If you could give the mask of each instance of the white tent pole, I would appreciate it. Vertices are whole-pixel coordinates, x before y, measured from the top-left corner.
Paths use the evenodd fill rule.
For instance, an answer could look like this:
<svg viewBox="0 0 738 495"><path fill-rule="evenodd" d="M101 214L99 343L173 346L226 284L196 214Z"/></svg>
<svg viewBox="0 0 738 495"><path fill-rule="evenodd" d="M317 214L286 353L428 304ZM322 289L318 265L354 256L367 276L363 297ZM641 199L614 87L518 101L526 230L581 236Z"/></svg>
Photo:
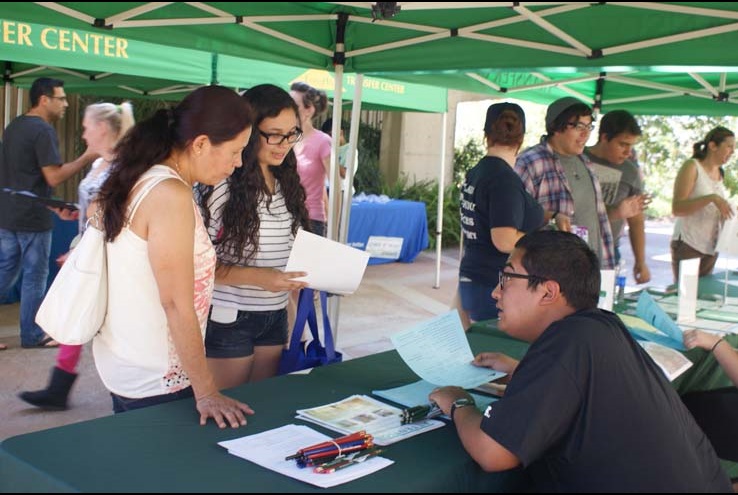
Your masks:
<svg viewBox="0 0 738 495"><path fill-rule="evenodd" d="M23 114L24 99L24 91L19 88L18 87L17 92L16 117L17 116L19 116Z"/></svg>
<svg viewBox="0 0 738 495"><path fill-rule="evenodd" d="M348 137L347 163L346 176L345 180L347 185L343 194L343 201L339 232L339 242L346 243L347 241L352 199L352 188L354 176L354 158L356 155L360 122L362 90L363 90L363 74L356 74L349 136Z"/></svg>
<svg viewBox="0 0 738 495"><path fill-rule="evenodd" d="M337 225L338 201L340 198L340 187L341 183L340 170L338 164L338 148L340 145L340 124L342 113L343 65L335 65L335 77L333 97L333 106L332 117L333 121L332 132L332 142L330 159L329 192L329 199L327 225L327 238L334 240L338 240Z"/></svg>
<svg viewBox="0 0 738 495"><path fill-rule="evenodd" d="M4 116L4 123L3 130L9 125L10 121L10 107L9 103L11 94L11 85L10 81L5 81L5 90L4 103L5 107Z"/></svg>
<svg viewBox="0 0 738 495"><path fill-rule="evenodd" d="M340 125L342 113L343 71L344 67L343 61L334 59L335 77L334 81L332 121L332 141L330 158L329 197L327 224L327 239L338 240L338 224L336 216L339 210L338 203L340 199L341 181L338 163L338 149L340 141ZM334 342L337 342L339 322L338 318L340 301L340 297L331 297L328 302L328 314L332 327ZM337 54L342 54L345 49L343 41L343 31L339 25L335 50Z"/></svg>
<svg viewBox="0 0 738 495"><path fill-rule="evenodd" d="M446 140L448 112L443 113L441 133L441 151L440 168L438 190L437 220L436 231L436 276L434 288L440 288L440 276L441 266L442 244L443 218L444 199L446 158Z"/></svg>

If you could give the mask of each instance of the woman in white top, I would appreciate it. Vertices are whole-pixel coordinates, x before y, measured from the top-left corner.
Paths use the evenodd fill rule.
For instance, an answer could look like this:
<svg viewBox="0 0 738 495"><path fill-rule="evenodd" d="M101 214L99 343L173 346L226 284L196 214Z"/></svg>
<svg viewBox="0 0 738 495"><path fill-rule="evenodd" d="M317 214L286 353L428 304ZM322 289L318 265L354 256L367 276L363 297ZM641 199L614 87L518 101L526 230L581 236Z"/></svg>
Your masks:
<svg viewBox="0 0 738 495"><path fill-rule="evenodd" d="M98 197L107 244L109 297L105 323L93 342L95 362L103 382L111 392L115 413L193 396L203 425L211 416L221 428L246 425L245 415L254 413L249 406L221 394L207 365L203 340L214 280L215 253L192 194L193 183L218 184L230 176L241 163L241 153L251 136L252 120L249 105L232 90L218 86L205 86L194 91L172 110L159 110L149 119L133 127L116 148L116 162Z"/></svg>
<svg viewBox="0 0 738 495"><path fill-rule="evenodd" d="M133 110L131 104L127 102L119 105L111 103L98 103L87 106L84 113L82 138L87 144L88 150L101 156L94 161L90 170L78 186L78 199L80 208L78 233L82 234L86 227L88 206L95 197L108 176L114 155L113 150L120 139L134 124ZM20 392L19 397L26 402L38 407L51 410L66 410L68 396L77 376L76 369L81 356L82 346L61 344L57 356L57 363L53 369L47 387L41 390ZM63 264L71 250L57 259L59 265Z"/></svg>
<svg viewBox="0 0 738 495"><path fill-rule="evenodd" d="M249 89L242 95L254 111L254 126L251 138L243 153L243 166L225 181L215 187L200 188L203 215L218 256L218 266L212 308L205 340L208 362L219 387L226 388L276 375L282 350L286 344L288 325L286 309L289 291L304 287L306 283L290 280L307 274L303 272L284 272L297 229L308 227L308 216L305 206L305 192L300 182L293 147L303 136L296 104L287 92L272 84L262 84Z"/></svg>
<svg viewBox="0 0 738 495"><path fill-rule="evenodd" d="M672 267L675 284L679 278L679 264L681 260L700 258L699 277L712 274L718 254L715 250L720 228L724 220L733 216L734 211L726 199L726 192L723 181L723 166L735 151L735 137L733 132L721 125L709 131L705 139L693 145L693 156L682 165L675 180L672 204L672 212L677 218L671 243Z"/></svg>

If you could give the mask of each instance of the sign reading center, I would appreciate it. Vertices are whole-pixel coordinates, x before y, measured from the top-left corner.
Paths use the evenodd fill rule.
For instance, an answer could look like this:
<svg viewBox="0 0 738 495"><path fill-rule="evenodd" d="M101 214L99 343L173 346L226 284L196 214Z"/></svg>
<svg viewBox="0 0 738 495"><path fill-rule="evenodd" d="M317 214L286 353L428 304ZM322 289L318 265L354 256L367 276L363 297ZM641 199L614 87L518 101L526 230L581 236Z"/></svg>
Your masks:
<svg viewBox="0 0 738 495"><path fill-rule="evenodd" d="M34 25L25 23L4 20L0 23L2 44L33 47L40 46L48 50L81 53L106 57L127 59L128 40L120 37L56 27Z"/></svg>

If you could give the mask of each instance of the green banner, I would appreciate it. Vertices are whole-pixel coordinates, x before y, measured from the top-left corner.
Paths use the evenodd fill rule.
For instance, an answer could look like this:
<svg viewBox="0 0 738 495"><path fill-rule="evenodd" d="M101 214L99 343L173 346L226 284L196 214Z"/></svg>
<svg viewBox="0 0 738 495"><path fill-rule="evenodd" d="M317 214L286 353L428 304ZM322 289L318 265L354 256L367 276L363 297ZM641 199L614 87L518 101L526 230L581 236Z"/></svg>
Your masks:
<svg viewBox="0 0 738 495"><path fill-rule="evenodd" d="M87 31L76 29L0 19L0 60L104 72L170 80L198 84L208 84L211 79L211 55L205 52L153 44L116 36L114 31Z"/></svg>
<svg viewBox="0 0 738 495"><path fill-rule="evenodd" d="M270 83L288 89L292 82L303 81L318 89L324 90L332 99L335 79L335 74L326 70L301 68L229 56L218 56L218 64L217 77L219 84L246 89L257 84ZM362 105L370 108L391 110L442 113L447 110L447 89L400 81L365 76L363 80ZM343 94L344 104L350 104L353 99L356 78L356 74L343 74Z"/></svg>

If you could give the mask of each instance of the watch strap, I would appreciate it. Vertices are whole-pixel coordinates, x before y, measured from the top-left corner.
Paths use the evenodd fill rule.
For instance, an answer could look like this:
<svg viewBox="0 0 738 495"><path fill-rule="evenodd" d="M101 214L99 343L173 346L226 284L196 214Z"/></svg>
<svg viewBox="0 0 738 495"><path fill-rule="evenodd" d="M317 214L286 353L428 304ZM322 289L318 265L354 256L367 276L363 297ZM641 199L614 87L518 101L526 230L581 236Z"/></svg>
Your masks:
<svg viewBox="0 0 738 495"><path fill-rule="evenodd" d="M462 398L454 401L452 404L449 415L452 421L454 420L454 414L457 409L469 406L475 406L475 403L473 399Z"/></svg>

